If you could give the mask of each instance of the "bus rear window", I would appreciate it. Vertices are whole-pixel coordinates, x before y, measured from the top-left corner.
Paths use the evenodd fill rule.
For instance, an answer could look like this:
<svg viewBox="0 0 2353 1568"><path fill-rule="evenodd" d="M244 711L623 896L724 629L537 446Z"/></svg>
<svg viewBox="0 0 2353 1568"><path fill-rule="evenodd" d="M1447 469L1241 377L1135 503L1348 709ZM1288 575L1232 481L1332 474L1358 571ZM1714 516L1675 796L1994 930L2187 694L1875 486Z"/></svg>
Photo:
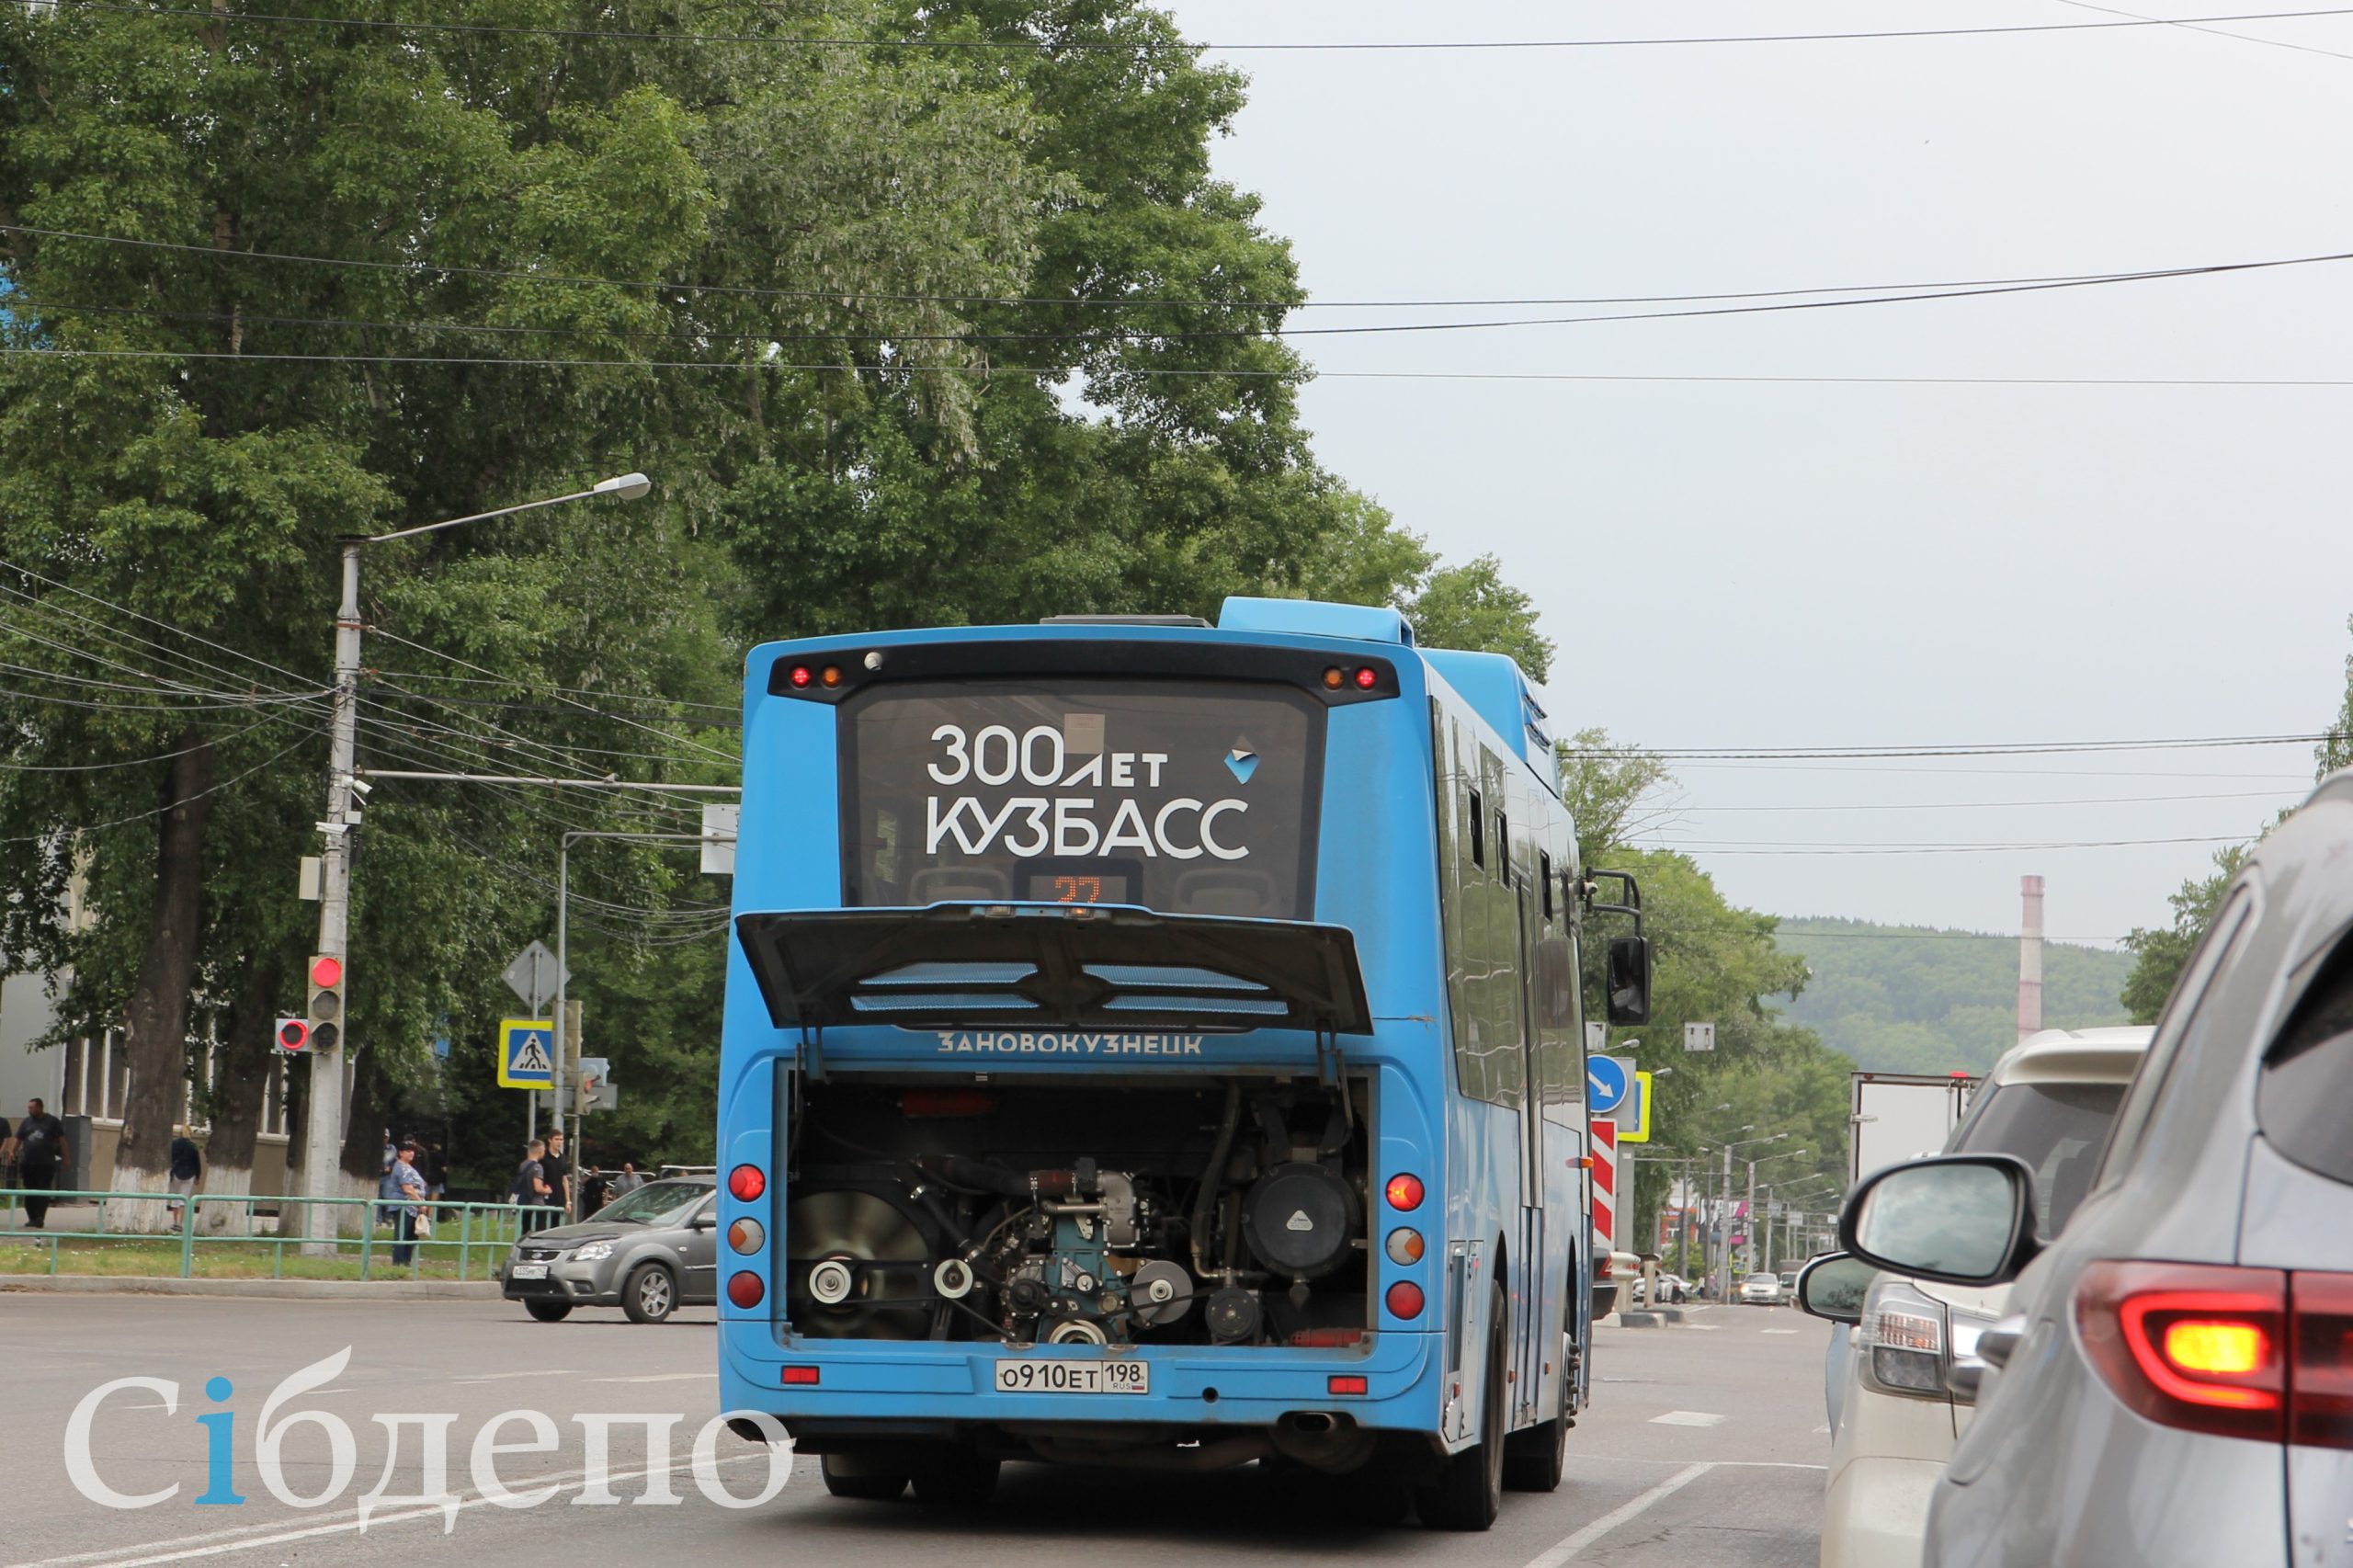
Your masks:
<svg viewBox="0 0 2353 1568"><path fill-rule="evenodd" d="M1325 711L1307 692L1270 683L1123 680L1040 683L917 682L873 687L842 704L844 903L855 906L917 906L953 902L1132 903L1168 912L1285 919L1310 915Z"/></svg>

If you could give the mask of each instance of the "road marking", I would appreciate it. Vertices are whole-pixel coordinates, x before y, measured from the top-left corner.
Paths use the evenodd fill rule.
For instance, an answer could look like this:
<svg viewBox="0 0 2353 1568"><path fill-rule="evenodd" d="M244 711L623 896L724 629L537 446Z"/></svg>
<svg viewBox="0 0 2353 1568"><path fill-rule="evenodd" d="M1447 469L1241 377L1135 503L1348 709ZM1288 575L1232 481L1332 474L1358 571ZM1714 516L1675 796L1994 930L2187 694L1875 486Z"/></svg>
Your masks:
<svg viewBox="0 0 2353 1568"><path fill-rule="evenodd" d="M1706 1332L1718 1332L1725 1325L1714 1324L1701 1324L1694 1323L1682 1325L1687 1329L1694 1331Z"/></svg>
<svg viewBox="0 0 2353 1568"><path fill-rule="evenodd" d="M1799 1331L1792 1328L1767 1328L1759 1332L1765 1335L1796 1335Z"/></svg>
<svg viewBox="0 0 2353 1568"><path fill-rule="evenodd" d="M140 1568L240 1551L418 1520L445 1520L445 1506L436 1504L408 1511L378 1511L363 1520L357 1508L334 1521L288 1530L270 1525L250 1526L205 1536L188 1537L17 1563L12 1568L63 1568L82 1564L102 1564L104 1568ZM572 1471L560 1474L509 1478L508 1485L518 1494L552 1486L558 1492L577 1490L592 1484L587 1471ZM690 1458L665 1466L608 1473L604 1478L608 1484L691 1470L694 1462ZM767 1463L770 1456L764 1452L715 1460L720 1469L753 1462ZM458 1496L455 1506L461 1512L494 1500L485 1494L475 1493Z"/></svg>
<svg viewBox="0 0 2353 1568"><path fill-rule="evenodd" d="M533 1369L485 1375L454 1381L458 1386L468 1386L512 1380L547 1377L575 1376L579 1374L570 1369Z"/></svg>
<svg viewBox="0 0 2353 1568"><path fill-rule="evenodd" d="M1723 1415L1687 1411L1673 1411L1651 1419L1651 1424L1699 1427L1708 1427L1721 1424L1726 1419Z"/></svg>
<svg viewBox="0 0 2353 1568"><path fill-rule="evenodd" d="M713 1371L599 1378L588 1381L600 1383L638 1384L703 1380L715 1380L718 1374Z"/></svg>
<svg viewBox="0 0 2353 1568"><path fill-rule="evenodd" d="M1812 1429L1814 1435L1829 1435L1830 1428L1826 1424Z"/></svg>
<svg viewBox="0 0 2353 1568"><path fill-rule="evenodd" d="M1562 1568L1589 1546L1716 1467L1711 1461L1690 1465L1612 1512L1595 1520L1529 1562L1526 1568Z"/></svg>

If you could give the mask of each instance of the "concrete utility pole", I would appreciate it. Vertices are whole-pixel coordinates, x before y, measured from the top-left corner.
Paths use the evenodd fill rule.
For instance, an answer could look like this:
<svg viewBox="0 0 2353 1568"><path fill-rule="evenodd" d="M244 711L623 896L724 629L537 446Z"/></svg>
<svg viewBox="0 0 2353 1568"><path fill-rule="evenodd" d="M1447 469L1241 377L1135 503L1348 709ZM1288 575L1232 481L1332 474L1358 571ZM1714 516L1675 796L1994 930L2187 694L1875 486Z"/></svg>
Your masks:
<svg viewBox="0 0 2353 1568"><path fill-rule="evenodd" d="M318 825L325 840L321 864L319 935L314 959L334 960L337 984L347 969L350 868L349 835L359 816L353 796L367 790L356 780L356 710L363 625L358 597L360 554L367 545L405 539L468 523L598 496L634 499L648 494L652 483L640 472L601 481L586 490L375 536L350 536L342 541L342 597L335 619L335 685L326 817ZM322 1047L313 1029L301 1196L316 1200L335 1198L345 1130L345 1067L349 1031L339 1016L333 1037ZM301 1229L308 1253L330 1246L337 1228L332 1210L313 1202L303 1206Z"/></svg>
<svg viewBox="0 0 2353 1568"><path fill-rule="evenodd" d="M2042 1029L2043 949L2044 933L2044 879L2039 875L2026 875L2021 878L2022 910L2018 1003L2018 1034L2020 1040Z"/></svg>

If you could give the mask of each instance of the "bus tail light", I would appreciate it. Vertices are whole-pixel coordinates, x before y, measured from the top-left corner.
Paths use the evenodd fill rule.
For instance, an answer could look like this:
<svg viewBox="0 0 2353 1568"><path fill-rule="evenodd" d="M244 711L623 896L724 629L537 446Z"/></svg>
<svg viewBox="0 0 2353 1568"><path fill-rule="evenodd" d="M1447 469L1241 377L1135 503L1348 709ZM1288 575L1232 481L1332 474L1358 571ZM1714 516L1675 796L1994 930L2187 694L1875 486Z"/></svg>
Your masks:
<svg viewBox="0 0 2353 1568"><path fill-rule="evenodd" d="M811 685L813 677L811 670L806 666L797 666L790 668L789 678L794 688L806 688Z"/></svg>
<svg viewBox="0 0 2353 1568"><path fill-rule="evenodd" d="M783 1386L819 1386L821 1381L821 1369L813 1365L788 1365L782 1368L781 1381Z"/></svg>
<svg viewBox="0 0 2353 1568"><path fill-rule="evenodd" d="M1363 1396L1369 1393L1369 1379L1363 1375L1332 1375L1327 1378L1327 1393L1335 1396L1348 1395Z"/></svg>
<svg viewBox="0 0 2353 1568"><path fill-rule="evenodd" d="M1385 1253L1392 1261L1401 1265L1408 1265L1419 1262L1424 1256L1426 1244L1420 1233L1410 1228L1401 1227L1391 1232L1386 1239Z"/></svg>
<svg viewBox="0 0 2353 1568"><path fill-rule="evenodd" d="M1379 678L1379 672L1371 666L1363 666L1355 671L1355 683L1359 689L1370 690L1377 685Z"/></svg>
<svg viewBox="0 0 2353 1568"><path fill-rule="evenodd" d="M1336 690L1341 689L1346 678L1345 673L1338 667L1334 666L1325 668L1323 676L1323 683L1326 689Z"/></svg>
<svg viewBox="0 0 2353 1568"><path fill-rule="evenodd" d="M731 1194L740 1201L749 1202L756 1200L764 1195L766 1188L766 1179L763 1172L756 1166L747 1164L735 1166L729 1175L728 1185Z"/></svg>
<svg viewBox="0 0 2353 1568"><path fill-rule="evenodd" d="M1402 1174L1390 1177L1384 1188L1384 1197L1390 1207L1401 1212L1408 1212L1417 1208L1423 1200L1425 1194L1424 1185L1419 1178L1411 1175Z"/></svg>
<svg viewBox="0 0 2353 1568"><path fill-rule="evenodd" d="M749 1309L758 1306L765 1296L765 1284L757 1274L748 1271L739 1271L730 1278L727 1288L728 1298L737 1308Z"/></svg>
<svg viewBox="0 0 2353 1568"><path fill-rule="evenodd" d="M2289 1379L2287 1334L2288 1277L2277 1270L2130 1262L2101 1262L2086 1267L2075 1295L2075 1316L2087 1355L2119 1401L2152 1422L2193 1431L2279 1442L2285 1436Z"/></svg>
<svg viewBox="0 0 2353 1568"><path fill-rule="evenodd" d="M1425 1296L1420 1287L1409 1281L1401 1281L1392 1285L1386 1293L1385 1303L1392 1317L1408 1320L1418 1317L1425 1308Z"/></svg>
<svg viewBox="0 0 2353 1568"><path fill-rule="evenodd" d="M766 1241L764 1227L756 1221L745 1218L736 1220L730 1226L727 1233L730 1247L741 1256L757 1252Z"/></svg>

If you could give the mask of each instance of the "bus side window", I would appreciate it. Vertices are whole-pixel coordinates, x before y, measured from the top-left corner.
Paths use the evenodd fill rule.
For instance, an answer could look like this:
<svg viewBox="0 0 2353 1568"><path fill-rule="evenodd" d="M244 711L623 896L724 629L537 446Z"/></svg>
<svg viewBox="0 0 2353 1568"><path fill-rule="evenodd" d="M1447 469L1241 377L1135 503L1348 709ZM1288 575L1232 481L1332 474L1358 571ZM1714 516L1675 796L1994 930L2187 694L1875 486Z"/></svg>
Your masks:
<svg viewBox="0 0 2353 1568"><path fill-rule="evenodd" d="M1507 816L1499 809L1495 814L1495 839L1497 846L1497 868L1500 880L1505 887L1512 886L1512 858Z"/></svg>
<svg viewBox="0 0 2353 1568"><path fill-rule="evenodd" d="M1549 852L1540 850L1538 855L1539 866L1539 880L1541 890L1541 904L1543 920L1549 925L1554 919L1554 906L1552 863Z"/></svg>
<svg viewBox="0 0 2353 1568"><path fill-rule="evenodd" d="M1483 813L1480 791L1474 788L1470 790L1470 841L1471 859L1473 866L1484 868L1484 850Z"/></svg>

